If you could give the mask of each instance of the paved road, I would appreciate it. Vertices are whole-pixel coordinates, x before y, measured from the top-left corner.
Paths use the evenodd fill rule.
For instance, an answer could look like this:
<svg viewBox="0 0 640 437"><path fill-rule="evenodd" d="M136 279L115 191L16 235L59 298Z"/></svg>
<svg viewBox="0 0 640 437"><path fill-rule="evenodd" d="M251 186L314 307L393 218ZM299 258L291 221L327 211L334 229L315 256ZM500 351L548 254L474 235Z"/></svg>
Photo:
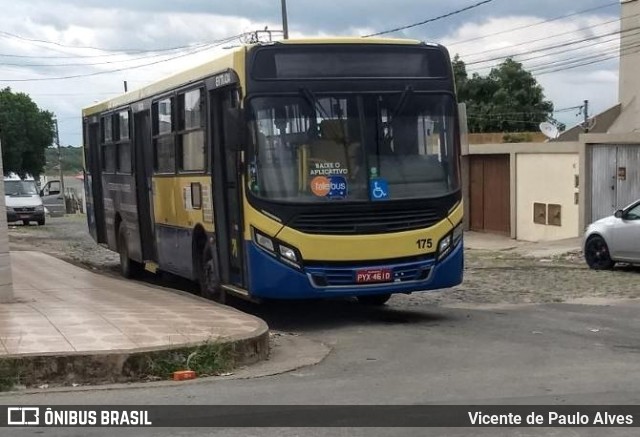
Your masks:
<svg viewBox="0 0 640 437"><path fill-rule="evenodd" d="M364 308L351 301L287 303L259 307L236 301L231 304L265 319L272 329L295 333L329 344L334 350L321 364L279 376L247 380L204 382L195 385L168 387L146 386L141 389L125 389L18 396L0 396L0 403L165 404L385 404L442 403L527 404L570 403L636 404L640 403L640 341L638 337L640 301L614 301L614 305L582 305L562 303L573 299L640 298L640 270L626 267L612 272L589 272L578 254L548 259L530 259L511 252L470 251L466 256L465 284L447 292L395 296L385 309ZM112 275L117 266L117 255L96 246L85 234L83 220L64 218L42 227L17 227L10 231L12 249L40 249ZM117 435L147 436L254 435L480 435L494 436L507 435L637 435L627 430L580 429L577 433L566 429L520 430L417 430L405 429L367 430L198 430L152 430L118 430ZM114 430L49 430L44 435L61 436L114 435ZM34 431L11 432L15 436L37 435ZM190 284L171 284L188 290Z"/></svg>
<svg viewBox="0 0 640 437"><path fill-rule="evenodd" d="M278 376L245 380L205 382L196 385L91 391L87 392L1 396L0 403L59 404L359 404L459 403L464 404L544 404L549 403L636 404L640 402L639 354L640 302L619 302L615 305L603 306L561 304L523 305L469 310L431 306L405 306L400 298L385 309L365 309L352 302L297 303L253 309L255 314L263 316L272 328L296 332L331 344L334 350L321 364ZM398 429L372 430L312 429L264 430L140 429L118 431L118 435L164 436L247 435L425 435L425 430ZM627 430L582 429L577 432L558 429L526 430L489 430L447 429L430 431L429 435L634 435ZM14 436L39 435L53 436L114 435L112 430L63 430L11 431Z"/></svg>

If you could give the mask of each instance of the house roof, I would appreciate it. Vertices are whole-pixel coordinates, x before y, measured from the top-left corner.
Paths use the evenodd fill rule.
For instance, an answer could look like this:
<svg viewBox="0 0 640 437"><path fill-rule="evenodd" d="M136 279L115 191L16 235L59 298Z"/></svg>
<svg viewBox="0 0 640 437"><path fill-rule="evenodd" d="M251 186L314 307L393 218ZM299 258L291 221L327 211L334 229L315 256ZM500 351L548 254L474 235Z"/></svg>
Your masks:
<svg viewBox="0 0 640 437"><path fill-rule="evenodd" d="M593 126L589 129L589 133L607 133L610 128L621 113L621 104L618 104L590 118L590 125ZM580 134L584 133L583 125L577 125L563 132L555 139L551 140L552 142L565 141L578 141Z"/></svg>

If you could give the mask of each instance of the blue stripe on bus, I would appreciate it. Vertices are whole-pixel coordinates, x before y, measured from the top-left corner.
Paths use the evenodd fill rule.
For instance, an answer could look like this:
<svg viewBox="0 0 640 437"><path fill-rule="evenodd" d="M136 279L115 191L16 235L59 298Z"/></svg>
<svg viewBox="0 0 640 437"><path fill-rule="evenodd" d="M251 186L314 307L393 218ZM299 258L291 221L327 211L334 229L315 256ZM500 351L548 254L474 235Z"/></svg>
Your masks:
<svg viewBox="0 0 640 437"><path fill-rule="evenodd" d="M462 242L442 261L436 264L427 280L407 283L396 282L372 286L314 287L306 273L288 266L259 248L252 242L247 242L246 247L251 275L250 282L250 292L253 297L259 298L282 299L303 299L341 297L378 294L431 291L444 288L452 287L461 283L463 274L463 246ZM399 267L403 264L384 266L390 268ZM381 267L377 265L371 267Z"/></svg>

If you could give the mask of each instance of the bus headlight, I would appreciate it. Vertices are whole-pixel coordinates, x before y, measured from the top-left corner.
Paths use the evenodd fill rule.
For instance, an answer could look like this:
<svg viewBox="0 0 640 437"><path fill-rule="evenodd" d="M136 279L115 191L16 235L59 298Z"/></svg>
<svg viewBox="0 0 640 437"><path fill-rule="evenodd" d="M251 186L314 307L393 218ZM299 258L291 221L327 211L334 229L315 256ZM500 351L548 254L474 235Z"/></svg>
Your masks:
<svg viewBox="0 0 640 437"><path fill-rule="evenodd" d="M463 227L461 222L460 224L455 227L452 234L453 242L453 246L456 246L463 236Z"/></svg>
<svg viewBox="0 0 640 437"><path fill-rule="evenodd" d="M257 244L270 252L274 253L275 249L274 244L272 239L262 234L257 231L254 231L255 240Z"/></svg>
<svg viewBox="0 0 640 437"><path fill-rule="evenodd" d="M297 250L273 238L267 236L254 228L253 231L254 240L258 246L267 251L271 255L278 258L282 262L299 269L301 268L302 259Z"/></svg>
<svg viewBox="0 0 640 437"><path fill-rule="evenodd" d="M438 260L444 258L461 240L463 236L463 227L461 223L455 227L452 232L448 234L442 239L440 241L438 245Z"/></svg>
<svg viewBox="0 0 640 437"><path fill-rule="evenodd" d="M448 254L448 253L451 249L452 245L451 242L452 238L452 234L449 234L443 238L440 242L438 246L438 259L441 259Z"/></svg>
<svg viewBox="0 0 640 437"><path fill-rule="evenodd" d="M297 263L298 261L297 256L295 250L280 243L279 247L279 251L281 256L286 259L292 262Z"/></svg>

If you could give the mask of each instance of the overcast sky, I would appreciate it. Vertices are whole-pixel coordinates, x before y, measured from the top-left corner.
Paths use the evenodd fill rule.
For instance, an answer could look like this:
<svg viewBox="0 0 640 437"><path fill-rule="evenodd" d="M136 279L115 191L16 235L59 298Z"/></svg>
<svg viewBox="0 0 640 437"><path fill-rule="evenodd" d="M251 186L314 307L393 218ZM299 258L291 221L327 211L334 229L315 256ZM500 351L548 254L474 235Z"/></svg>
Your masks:
<svg viewBox="0 0 640 437"><path fill-rule="evenodd" d="M122 92L124 79L128 81L130 89L142 86L154 80L200 62L223 48L203 46L224 38L260 28L281 29L280 0L112 0L108 2L93 0L0 0L0 87L29 93L39 106L55 113L60 121L61 145L81 145L81 107ZM454 54L459 53L471 72L485 73L507 56L514 55L533 71L557 109L577 106L588 98L593 114L617 103L618 64L616 59L558 72L552 70L573 65L576 59L598 60L618 54L618 36L612 33L619 29L620 7L617 0L494 0L489 3L445 19L399 32L392 35L442 43ZM479 2L479 0L396 0L392 1L364 0L288 0L290 36L364 35L429 19ZM556 113L556 118L571 126L580 120L576 110ZM565 42L594 38L579 45L559 46ZM110 50L147 50L139 53L115 54ZM571 14L575 15L541 24L539 22ZM82 74L77 78L53 79ZM128 67L152 64L141 68ZM165 50L182 46L180 50ZM557 48L539 51L552 46Z"/></svg>

